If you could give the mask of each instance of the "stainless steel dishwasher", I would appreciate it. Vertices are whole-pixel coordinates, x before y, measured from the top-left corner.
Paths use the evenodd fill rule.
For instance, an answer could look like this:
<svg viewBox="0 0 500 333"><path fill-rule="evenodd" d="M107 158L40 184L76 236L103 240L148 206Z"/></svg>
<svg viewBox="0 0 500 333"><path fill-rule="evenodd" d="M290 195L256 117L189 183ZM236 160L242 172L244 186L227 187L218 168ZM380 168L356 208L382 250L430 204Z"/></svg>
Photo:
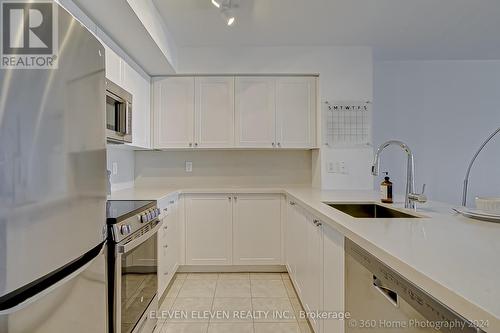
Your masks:
<svg viewBox="0 0 500 333"><path fill-rule="evenodd" d="M440 332L453 333L476 333L484 332L465 319L396 272L350 240L346 239L345 246L346 262L346 312L350 313L351 318L345 321L345 332L350 333L366 332L375 333L399 332L410 333Z"/></svg>

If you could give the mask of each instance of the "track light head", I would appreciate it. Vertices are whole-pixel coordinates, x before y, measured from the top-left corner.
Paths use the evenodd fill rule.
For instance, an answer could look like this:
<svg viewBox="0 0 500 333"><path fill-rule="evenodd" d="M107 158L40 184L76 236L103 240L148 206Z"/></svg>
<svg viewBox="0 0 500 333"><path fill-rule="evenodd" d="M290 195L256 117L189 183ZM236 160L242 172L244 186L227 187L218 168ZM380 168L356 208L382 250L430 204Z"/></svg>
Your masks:
<svg viewBox="0 0 500 333"><path fill-rule="evenodd" d="M234 14L233 9L238 7L238 1L234 4L232 0L211 0L212 4L216 7L220 9L221 14L227 26L231 26L235 23L236 18Z"/></svg>
<svg viewBox="0 0 500 333"><path fill-rule="evenodd" d="M221 13L228 27L233 25L235 21L235 17L232 10L230 9L224 9Z"/></svg>

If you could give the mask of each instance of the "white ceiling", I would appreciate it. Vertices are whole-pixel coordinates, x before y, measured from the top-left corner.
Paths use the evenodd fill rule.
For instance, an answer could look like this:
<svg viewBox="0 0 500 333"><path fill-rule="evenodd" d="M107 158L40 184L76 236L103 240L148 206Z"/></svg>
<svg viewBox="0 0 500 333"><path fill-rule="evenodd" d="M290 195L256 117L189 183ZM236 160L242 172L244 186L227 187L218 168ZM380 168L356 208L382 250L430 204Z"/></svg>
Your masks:
<svg viewBox="0 0 500 333"><path fill-rule="evenodd" d="M237 11L237 21L233 27L226 27L218 11L209 0L154 0L178 46L273 46L312 45L373 46L376 57L380 59L500 59L500 0L240 0L240 7Z"/></svg>

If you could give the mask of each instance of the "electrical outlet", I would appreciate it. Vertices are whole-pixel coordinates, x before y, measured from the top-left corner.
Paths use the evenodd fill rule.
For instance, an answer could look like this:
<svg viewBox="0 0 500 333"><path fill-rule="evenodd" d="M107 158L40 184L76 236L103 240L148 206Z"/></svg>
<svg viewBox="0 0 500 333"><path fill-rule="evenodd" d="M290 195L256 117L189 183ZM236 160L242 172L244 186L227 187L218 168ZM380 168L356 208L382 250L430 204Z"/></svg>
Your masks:
<svg viewBox="0 0 500 333"><path fill-rule="evenodd" d="M113 162L112 165L112 175L117 175L118 173L118 164L117 162Z"/></svg>
<svg viewBox="0 0 500 333"><path fill-rule="evenodd" d="M327 163L327 171L328 173L341 174L348 174L347 166L346 165L345 161L332 161Z"/></svg>
<svg viewBox="0 0 500 333"><path fill-rule="evenodd" d="M327 172L330 173L335 173L334 163L332 162L328 162L327 165Z"/></svg>
<svg viewBox="0 0 500 333"><path fill-rule="evenodd" d="M192 172L193 167L193 163L190 161L186 161L185 164L185 171L188 172Z"/></svg>

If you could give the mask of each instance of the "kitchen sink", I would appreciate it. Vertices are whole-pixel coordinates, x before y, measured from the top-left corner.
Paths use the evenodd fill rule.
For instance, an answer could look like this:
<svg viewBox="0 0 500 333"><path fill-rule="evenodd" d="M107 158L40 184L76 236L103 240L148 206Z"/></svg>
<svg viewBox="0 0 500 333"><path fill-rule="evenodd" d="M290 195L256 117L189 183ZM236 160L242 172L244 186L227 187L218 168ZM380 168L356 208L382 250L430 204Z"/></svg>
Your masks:
<svg viewBox="0 0 500 333"><path fill-rule="evenodd" d="M419 216L409 214L393 209L380 205L372 203L330 203L324 202L329 206L336 209L341 211L353 217L358 218L419 218Z"/></svg>

